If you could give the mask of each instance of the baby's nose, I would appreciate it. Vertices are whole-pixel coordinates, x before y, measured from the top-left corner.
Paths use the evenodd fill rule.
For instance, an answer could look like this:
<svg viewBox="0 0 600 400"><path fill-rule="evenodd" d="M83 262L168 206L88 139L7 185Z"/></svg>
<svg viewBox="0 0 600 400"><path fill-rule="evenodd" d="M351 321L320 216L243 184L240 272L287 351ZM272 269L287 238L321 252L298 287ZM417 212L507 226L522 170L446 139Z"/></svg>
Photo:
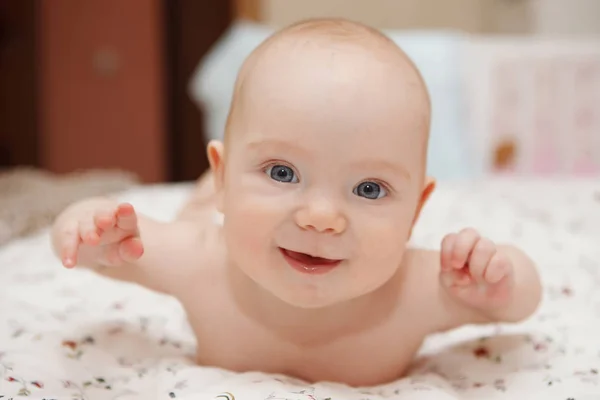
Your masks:
<svg viewBox="0 0 600 400"><path fill-rule="evenodd" d="M306 230L312 230L321 233L340 234L346 229L347 223L346 219L336 206L327 201L318 201L312 203L308 206L298 210L295 216L296 222L299 227Z"/></svg>

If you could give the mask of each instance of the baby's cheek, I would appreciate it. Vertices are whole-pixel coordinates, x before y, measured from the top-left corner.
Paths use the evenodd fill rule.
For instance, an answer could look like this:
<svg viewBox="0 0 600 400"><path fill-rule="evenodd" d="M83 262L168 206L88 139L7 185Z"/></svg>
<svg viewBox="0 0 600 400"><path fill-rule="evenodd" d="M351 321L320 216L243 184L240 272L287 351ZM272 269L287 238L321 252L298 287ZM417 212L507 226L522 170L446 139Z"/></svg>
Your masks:
<svg viewBox="0 0 600 400"><path fill-rule="evenodd" d="M370 254L380 262L382 263L389 262L399 262L404 251L408 234L402 229L394 225L382 224L368 234L363 237L366 243L366 254Z"/></svg>
<svg viewBox="0 0 600 400"><path fill-rule="evenodd" d="M226 227L227 232L230 239L230 243L234 244L236 248L241 248L246 252L253 249L256 251L260 249L264 244L264 234L262 234L261 229L262 225L259 221L248 218L234 218L232 217Z"/></svg>
<svg viewBox="0 0 600 400"><path fill-rule="evenodd" d="M240 199L239 204L228 208L226 214L225 228L231 244L245 253L251 253L255 256L259 252L269 245L270 241L271 231L269 222L270 218L266 213L261 212L262 208L253 206L250 204L246 204Z"/></svg>

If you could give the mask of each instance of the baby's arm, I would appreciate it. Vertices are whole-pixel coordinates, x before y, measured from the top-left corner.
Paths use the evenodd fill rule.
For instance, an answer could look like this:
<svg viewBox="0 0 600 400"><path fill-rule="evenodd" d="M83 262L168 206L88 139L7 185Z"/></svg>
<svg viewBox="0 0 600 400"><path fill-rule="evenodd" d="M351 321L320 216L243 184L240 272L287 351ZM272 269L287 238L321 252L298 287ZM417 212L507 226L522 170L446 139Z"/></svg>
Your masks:
<svg viewBox="0 0 600 400"><path fill-rule="evenodd" d="M521 249L511 245L497 245L497 251L505 257L512 266L512 277L507 278L513 284L511 300L503 307L500 303L498 308L489 310L483 316L491 321L506 322L519 322L531 316L537 309L541 300L542 292L542 288L541 281L534 263ZM511 273L509 269L508 275Z"/></svg>
<svg viewBox="0 0 600 400"><path fill-rule="evenodd" d="M62 212L56 220L52 228L52 242L54 250L66 267L80 266L90 268L102 275L115 279L139 284L153 290L168 293L181 274L183 268L195 260L199 260L198 249L199 229L189 221L180 221L165 223L137 214L131 205L106 198L94 198L75 203Z"/></svg>
<svg viewBox="0 0 600 400"><path fill-rule="evenodd" d="M437 271L439 279L433 281L436 288L431 291L438 293L429 297L432 302L430 306L440 324L442 330L454 328L465 324L501 322L513 323L522 321L532 315L536 310L540 302L542 293L541 282L535 264L524 252L513 246L497 245L490 240L482 237L474 229L466 229L458 233L447 235L442 242L441 252L429 252L419 257L420 262L425 262L433 266L429 271Z"/></svg>

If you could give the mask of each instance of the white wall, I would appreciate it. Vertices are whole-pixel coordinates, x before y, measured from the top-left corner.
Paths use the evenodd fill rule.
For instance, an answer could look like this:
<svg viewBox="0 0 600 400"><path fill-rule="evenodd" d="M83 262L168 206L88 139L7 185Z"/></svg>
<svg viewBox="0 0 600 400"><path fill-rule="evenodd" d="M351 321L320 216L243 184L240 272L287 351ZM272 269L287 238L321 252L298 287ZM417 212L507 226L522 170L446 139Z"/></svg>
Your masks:
<svg viewBox="0 0 600 400"><path fill-rule="evenodd" d="M262 21L273 26L284 26L301 19L312 17L337 16L357 20L379 28L419 29L438 28L447 28L476 33L514 33L518 34L531 33L546 35L577 34L600 34L600 0L253 0L260 2Z"/></svg>
<svg viewBox="0 0 600 400"><path fill-rule="evenodd" d="M337 16L360 21L378 28L454 28L474 32L481 31L483 22L484 3L489 0L340 0L262 0L262 15L265 22L274 26L284 26L301 19L313 17Z"/></svg>
<svg viewBox="0 0 600 400"><path fill-rule="evenodd" d="M530 0L530 4L532 17L532 31L537 34L547 35L576 34L600 34L600 0Z"/></svg>

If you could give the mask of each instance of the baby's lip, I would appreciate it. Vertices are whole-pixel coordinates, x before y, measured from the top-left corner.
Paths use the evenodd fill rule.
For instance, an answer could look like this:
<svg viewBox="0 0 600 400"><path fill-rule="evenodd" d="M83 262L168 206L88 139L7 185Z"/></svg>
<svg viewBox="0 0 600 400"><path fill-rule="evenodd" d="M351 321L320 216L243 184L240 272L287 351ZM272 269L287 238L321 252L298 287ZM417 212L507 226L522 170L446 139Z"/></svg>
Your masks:
<svg viewBox="0 0 600 400"><path fill-rule="evenodd" d="M309 257L313 259L315 263L321 264L334 263L338 263L343 260L340 258L325 257L325 256L315 254L308 252L304 252L290 249L281 247L280 248L281 251L293 257Z"/></svg>
<svg viewBox="0 0 600 400"><path fill-rule="evenodd" d="M319 257L314 257L305 253L298 252L281 248L279 249L284 258L290 266L296 270L306 274L317 275L325 274L336 268L343 260L339 260Z"/></svg>

